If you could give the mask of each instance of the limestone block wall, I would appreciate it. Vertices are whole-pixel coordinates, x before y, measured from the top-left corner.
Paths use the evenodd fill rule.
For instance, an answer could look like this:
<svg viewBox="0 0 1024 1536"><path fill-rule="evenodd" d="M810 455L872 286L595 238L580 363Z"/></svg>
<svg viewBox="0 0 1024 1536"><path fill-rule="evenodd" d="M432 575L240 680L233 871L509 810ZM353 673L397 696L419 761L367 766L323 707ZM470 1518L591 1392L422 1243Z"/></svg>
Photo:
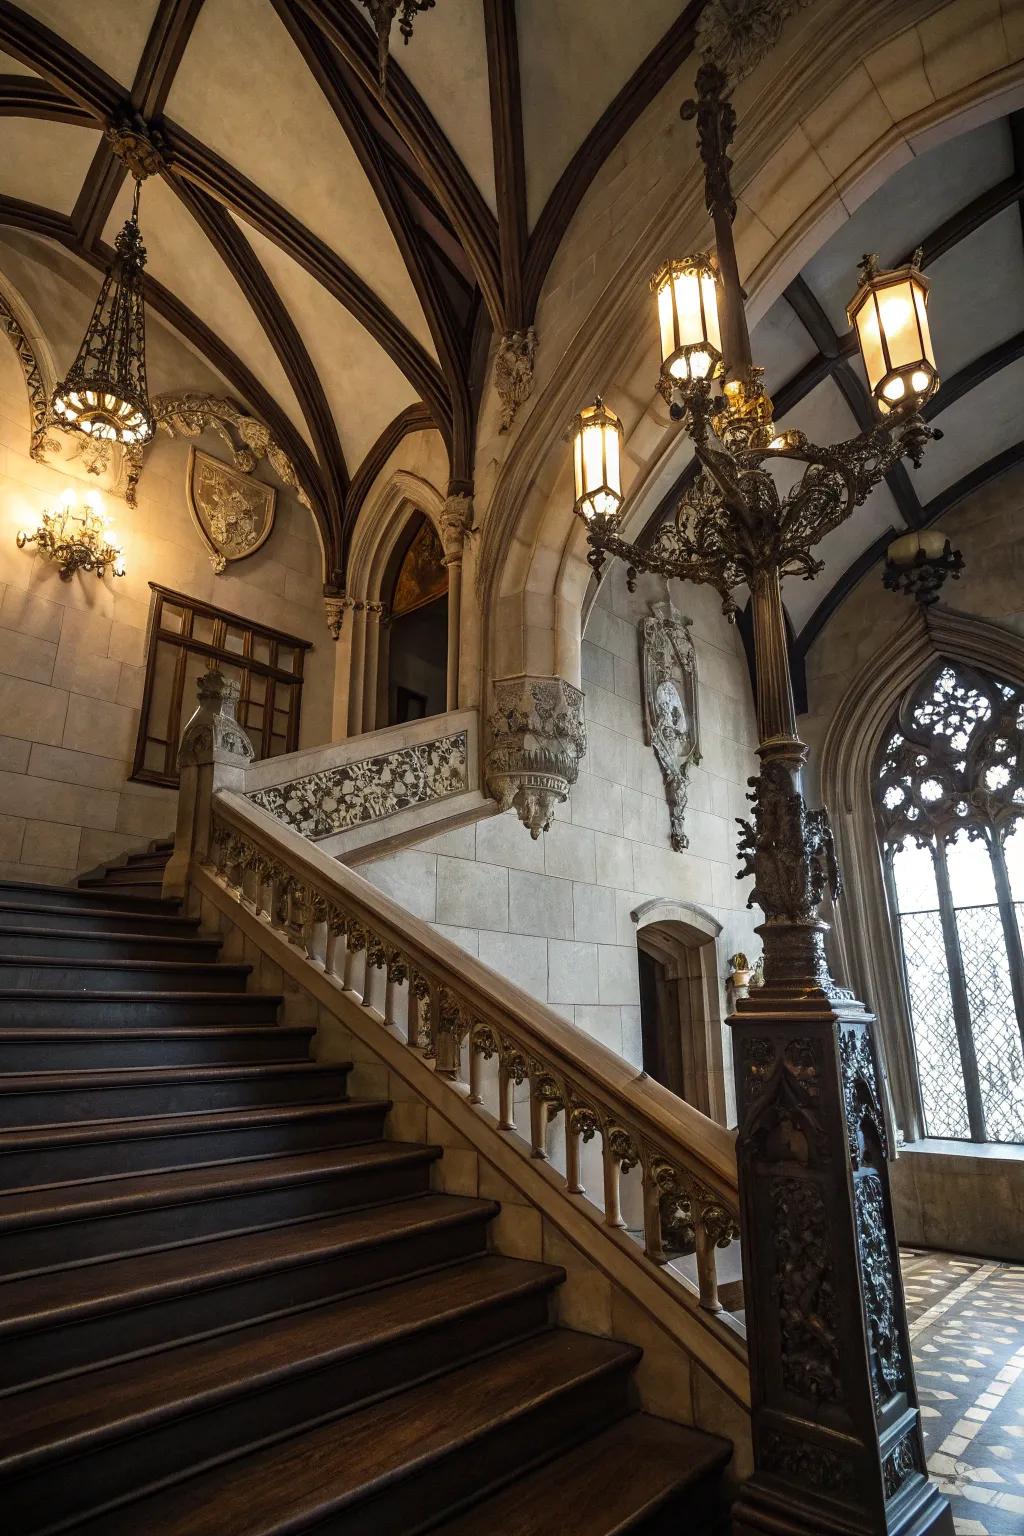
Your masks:
<svg viewBox="0 0 1024 1536"><path fill-rule="evenodd" d="M88 492L90 483L29 458L29 416L24 384L13 349L0 336L0 878L58 883L174 830L175 792L129 781L142 695L151 580L315 642L307 658L301 722L301 745L329 741L335 653L323 616L319 545L310 514L289 494L280 493L275 531L260 552L216 577L187 510L185 491L188 444L159 437L148 452L135 510L114 495L100 494L124 550L127 573L121 580L81 572L65 583L54 565L33 550L16 548L17 529L37 527L42 510L54 506L65 491ZM223 459L224 443L203 439L202 446ZM177 387L187 387L195 369L180 374ZM179 348L184 371L191 359Z"/></svg>
<svg viewBox="0 0 1024 1536"><path fill-rule="evenodd" d="M736 948L760 952L752 929L759 916L745 908L750 883L736 880L735 816L746 812L745 779L756 770L756 731L749 677L738 634L724 621L711 591L672 583L675 605L692 619L698 661L702 764L691 772L687 828L691 846L685 853L673 852L662 775L643 731L638 620L666 595L664 581L642 576L636 594L627 593L623 568L618 563L608 572L587 624L582 652L588 749L569 802L560 808L551 830L534 843L513 813L486 818L361 866L360 873L491 966L637 1065L642 1063L636 928L630 913L654 897L701 906L723 925L718 942L719 975ZM726 1080L731 1076L725 1039Z"/></svg>

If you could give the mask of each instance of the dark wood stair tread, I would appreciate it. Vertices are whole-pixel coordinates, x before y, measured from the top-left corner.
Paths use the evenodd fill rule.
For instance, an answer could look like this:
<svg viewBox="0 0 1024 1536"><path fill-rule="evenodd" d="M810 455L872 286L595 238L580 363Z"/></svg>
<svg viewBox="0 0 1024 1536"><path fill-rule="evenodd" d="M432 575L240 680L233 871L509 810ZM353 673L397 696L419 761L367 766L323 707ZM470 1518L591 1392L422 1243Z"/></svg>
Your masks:
<svg viewBox="0 0 1024 1536"><path fill-rule="evenodd" d="M417 1197L260 1230L207 1239L184 1247L126 1256L0 1283L0 1340L27 1329L59 1325L87 1316L232 1282L241 1278L318 1261L328 1256L401 1241L424 1232L492 1217L499 1209L493 1201L430 1192Z"/></svg>
<svg viewBox="0 0 1024 1536"><path fill-rule="evenodd" d="M133 1087L172 1082L202 1082L270 1076L316 1076L351 1070L351 1064L301 1059L294 1061L214 1064L208 1065L56 1070L37 1073L16 1073L0 1074L0 1095L28 1092L73 1091L101 1088Z"/></svg>
<svg viewBox="0 0 1024 1536"><path fill-rule="evenodd" d="M225 1024L217 1025L118 1026L110 1029L43 1026L19 1028L15 1026L0 1025L0 1042L25 1040L43 1044L50 1041L70 1041L95 1042L125 1040L163 1040L251 1038L257 1039L276 1038L294 1039L297 1050L297 1059L303 1059L302 1046L316 1035L316 1026L270 1024L266 1025ZM135 1070L114 1068L105 1070Z"/></svg>
<svg viewBox="0 0 1024 1536"><path fill-rule="evenodd" d="M253 1126L362 1113L375 1107L390 1108L388 1101L340 1100L303 1104L260 1105L247 1110L235 1108L199 1111L185 1114L67 1122L45 1127L30 1126L0 1130L0 1152L29 1150L38 1147L157 1137L245 1128Z"/></svg>
<svg viewBox="0 0 1024 1536"><path fill-rule="evenodd" d="M641 1413L635 1413L538 1468L518 1475L514 1482L442 1525L432 1527L431 1536L581 1536L624 1536L663 1507L669 1499L722 1470L731 1456L731 1444L714 1436Z"/></svg>
<svg viewBox="0 0 1024 1536"><path fill-rule="evenodd" d="M488 1434L512 1429L517 1418L532 1408L554 1403L570 1387L585 1388L633 1365L641 1352L613 1341L557 1329L527 1339L378 1402L196 1474L182 1482L107 1513L83 1526L83 1532L103 1531L108 1536L254 1536L314 1529L318 1520L357 1502Z"/></svg>
<svg viewBox="0 0 1024 1536"><path fill-rule="evenodd" d="M0 1477L8 1477L41 1460L81 1454L92 1445L114 1437L143 1432L156 1423L269 1384L282 1376L328 1366L344 1371L346 1358L401 1339L415 1330L436 1326L523 1293L549 1290L564 1278L564 1272L554 1267L488 1255L434 1274L419 1276L209 1338L180 1344L162 1354L99 1367L73 1380L24 1389L7 1397L4 1442L0 1458Z"/></svg>
<svg viewBox="0 0 1024 1536"><path fill-rule="evenodd" d="M244 979L252 972L252 966L246 963L218 961L198 961L111 957L85 957L60 955L34 955L10 952L0 952L0 967L22 967L34 969L115 970L143 970L164 973L235 973L244 986Z"/></svg>
<svg viewBox="0 0 1024 1536"><path fill-rule="evenodd" d="M107 908L99 907L89 892L88 899L79 906L67 905L49 906L28 900L8 899L0 894L0 921L4 915L17 912L51 918L58 918L69 915L108 919L130 919L133 914L127 901L116 907ZM200 926L200 918L183 915L173 909L176 904L171 903L166 911L152 912L144 909L139 915L148 920L158 919L166 923L171 934L186 930L197 932ZM132 933L131 937L141 937L152 936ZM0 891L7 889L0 884Z"/></svg>
<svg viewBox="0 0 1024 1536"><path fill-rule="evenodd" d="M157 944L172 947L203 948L212 954L218 951L222 943L221 938L192 933L185 935L177 933L159 934L112 930L94 930L41 925L28 926L7 924L3 920L3 909L0 907L0 947L13 949L14 945L6 942L32 937L42 937L52 942L55 948L65 939L76 942L93 941L108 944ZM95 915L122 917L128 914L115 912ZM60 915L62 909L49 909L52 914ZM42 957L32 956L37 960Z"/></svg>
<svg viewBox="0 0 1024 1536"><path fill-rule="evenodd" d="M111 895L110 887L97 891L84 888L79 882L74 888L56 886L42 882L14 881L0 881L0 895L9 892L24 892L37 895L54 894L79 898L90 904L105 897L109 899ZM146 895L148 896L117 896L118 902L137 904L143 909L163 909L173 914L181 907L180 899Z"/></svg>
<svg viewBox="0 0 1024 1536"><path fill-rule="evenodd" d="M435 1161L442 1153L441 1147L393 1141L379 1141L292 1154L128 1176L121 1175L0 1194L0 1231L110 1215L143 1207L189 1204L217 1198L236 1192L284 1186L343 1175L354 1177L369 1170Z"/></svg>

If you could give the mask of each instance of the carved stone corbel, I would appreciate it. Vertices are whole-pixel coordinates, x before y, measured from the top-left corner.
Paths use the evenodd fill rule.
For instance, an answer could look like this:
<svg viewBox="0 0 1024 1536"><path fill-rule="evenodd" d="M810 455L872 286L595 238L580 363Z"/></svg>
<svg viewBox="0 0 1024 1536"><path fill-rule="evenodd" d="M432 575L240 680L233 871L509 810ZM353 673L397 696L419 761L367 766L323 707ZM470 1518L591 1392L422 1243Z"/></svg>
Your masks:
<svg viewBox="0 0 1024 1536"><path fill-rule="evenodd" d="M446 498L440 518L440 531L445 563L450 568L462 562L465 539L472 526L474 510L472 494L460 493L450 493Z"/></svg>
<svg viewBox="0 0 1024 1536"><path fill-rule="evenodd" d="M343 628L345 614L357 606L354 600L345 594L333 594L324 596L326 624L336 642L339 638Z"/></svg>
<svg viewBox="0 0 1024 1536"><path fill-rule="evenodd" d="M672 848L679 853L689 845L684 825L690 767L700 761L696 655L690 632L691 620L679 614L670 600L652 605L652 615L640 621L644 714L646 734L661 767L670 812Z"/></svg>
<svg viewBox="0 0 1024 1536"><path fill-rule="evenodd" d="M503 810L514 808L534 839L550 827L556 805L565 801L578 776L579 764L586 749L584 697L581 691L561 678L520 676L495 682L495 707L488 719L491 743L486 762L487 789Z"/></svg>
<svg viewBox="0 0 1024 1536"><path fill-rule="evenodd" d="M501 338L495 359L494 382L502 407L500 432L509 432L520 406L531 396L534 379L534 366L537 344L536 329L531 326L525 329L505 333Z"/></svg>
<svg viewBox="0 0 1024 1536"><path fill-rule="evenodd" d="M789 17L810 4L810 0L710 0L696 26L696 52L706 60L710 60L728 76L732 88L752 73L778 41L783 24Z"/></svg>

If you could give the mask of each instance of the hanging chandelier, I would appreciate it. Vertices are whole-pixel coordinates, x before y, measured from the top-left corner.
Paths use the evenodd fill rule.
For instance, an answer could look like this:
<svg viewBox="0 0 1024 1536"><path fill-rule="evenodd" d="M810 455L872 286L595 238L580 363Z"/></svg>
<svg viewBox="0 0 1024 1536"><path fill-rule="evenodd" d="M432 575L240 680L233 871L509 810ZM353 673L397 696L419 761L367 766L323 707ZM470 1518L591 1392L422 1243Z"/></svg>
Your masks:
<svg viewBox="0 0 1024 1536"><path fill-rule="evenodd" d="M115 254L102 285L79 351L65 379L57 385L50 402L54 423L69 430L81 431L94 439L138 447L151 441L155 428L147 390L143 278L146 256L138 221L141 181L136 175L132 213L116 238Z"/></svg>
<svg viewBox="0 0 1024 1536"><path fill-rule="evenodd" d="M435 0L361 0L369 13L377 34L379 79L381 95L386 93L390 37L395 18L399 15L399 28L404 44L408 45L412 35L415 15L435 7Z"/></svg>

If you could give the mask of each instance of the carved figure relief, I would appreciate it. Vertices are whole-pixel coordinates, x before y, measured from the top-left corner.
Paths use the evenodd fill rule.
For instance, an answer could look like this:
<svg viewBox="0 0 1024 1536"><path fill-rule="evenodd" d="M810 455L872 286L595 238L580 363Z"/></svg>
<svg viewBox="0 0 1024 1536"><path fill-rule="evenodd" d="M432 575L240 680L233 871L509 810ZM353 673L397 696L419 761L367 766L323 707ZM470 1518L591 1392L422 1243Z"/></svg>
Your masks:
<svg viewBox="0 0 1024 1536"><path fill-rule="evenodd" d="M247 474L194 447L190 450L187 483L187 501L194 521L209 551L214 570L219 574L225 570L227 563L247 557L260 548L272 532L276 500L276 489L253 479Z"/></svg>
<svg viewBox="0 0 1024 1536"><path fill-rule="evenodd" d="M663 775L670 812L672 848L682 852L689 844L684 828L689 770L700 761L696 657L690 631L691 620L679 614L670 600L652 605L652 615L640 620L642 684L646 736L655 753Z"/></svg>

